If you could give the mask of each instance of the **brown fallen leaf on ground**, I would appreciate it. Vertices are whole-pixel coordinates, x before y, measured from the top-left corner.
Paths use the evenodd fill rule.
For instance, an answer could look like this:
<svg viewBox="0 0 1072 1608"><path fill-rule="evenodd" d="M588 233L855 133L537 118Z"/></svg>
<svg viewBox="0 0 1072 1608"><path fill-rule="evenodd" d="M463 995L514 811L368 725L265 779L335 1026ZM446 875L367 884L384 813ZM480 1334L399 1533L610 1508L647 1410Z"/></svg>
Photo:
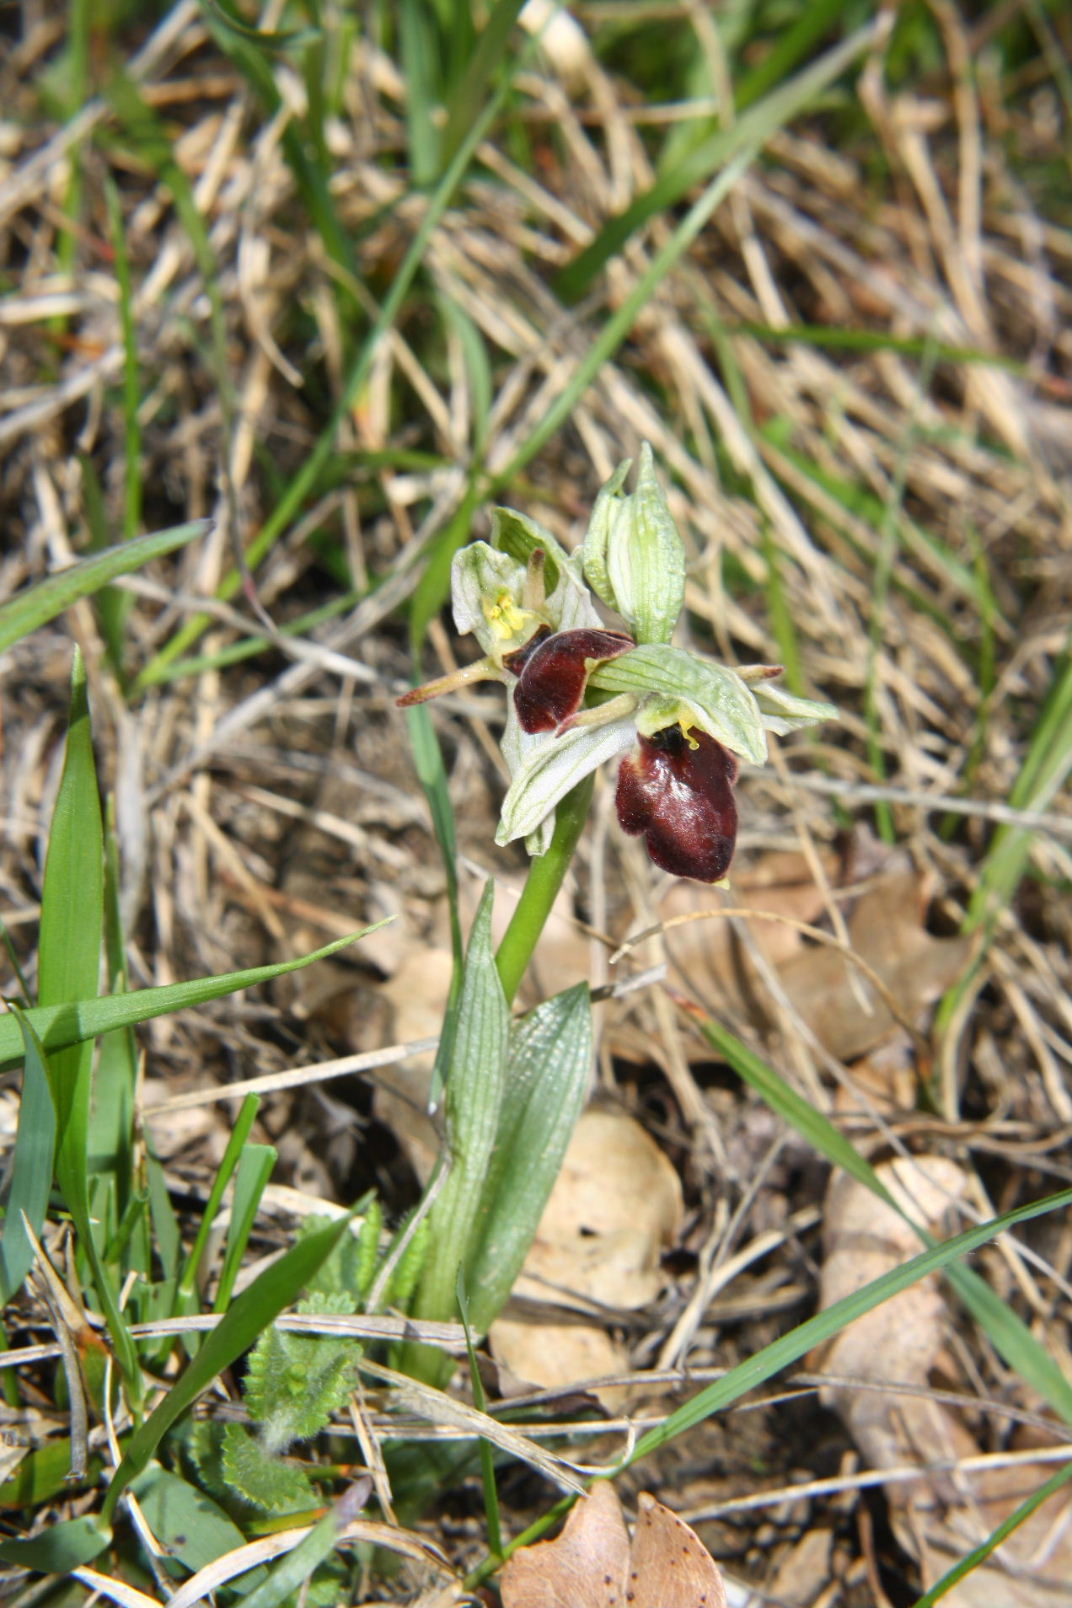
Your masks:
<svg viewBox="0 0 1072 1608"><path fill-rule="evenodd" d="M967 937L937 938L923 927L928 895L921 873L897 859L863 891L848 916L850 947L885 985L902 1021L918 1028L926 1011L958 977L970 955L972 940ZM870 1052L896 1031L898 1023L884 998L865 973L837 950L823 945L806 946L779 973L779 980L795 1009L827 1049L841 1061L851 1061Z"/></svg>
<svg viewBox="0 0 1072 1608"><path fill-rule="evenodd" d="M631 1546L614 1486L602 1480L574 1506L558 1539L518 1550L504 1567L501 1579L502 1608L627 1608L722 1608L726 1608L726 1595L719 1569L693 1531L674 1513L645 1492L638 1497L638 1518Z"/></svg>
<svg viewBox="0 0 1072 1608"><path fill-rule="evenodd" d="M654 1301L663 1283L659 1259L680 1233L683 1211L680 1180L666 1156L635 1120L622 1111L593 1109L582 1114L514 1293L525 1301L585 1306L594 1301L610 1308L639 1308ZM598 1323L533 1316L514 1302L492 1326L489 1338L494 1356L520 1379L558 1389L626 1366L626 1354Z"/></svg>
<svg viewBox="0 0 1072 1608"><path fill-rule="evenodd" d="M979 1544L1043 1482L1047 1471L1040 1465L967 1469L955 1466L979 1454L980 1448L956 1411L942 1403L884 1385L900 1385L923 1391L940 1361L944 1377L953 1367L945 1344L950 1322L941 1285L931 1276L851 1323L833 1340L821 1359L824 1372L855 1379L872 1388L826 1387L821 1398L838 1411L871 1468L934 1467L915 1481L891 1481L886 1490L892 1528L904 1550L919 1562L924 1589L928 1589L958 1560ZM1051 1497L1003 1545L994 1558L957 1583L942 1600L950 1608L1067 1608L1072 1598L1072 1505L1064 1490ZM842 1175L833 1180L827 1198L822 1303L824 1308L918 1253L921 1241L904 1220L862 1185ZM938 1157L901 1158L876 1170L886 1186L919 1223L934 1229L967 1187L967 1176L954 1162Z"/></svg>
<svg viewBox="0 0 1072 1608"><path fill-rule="evenodd" d="M803 856L775 852L735 877L724 904L757 912L748 922L749 935L766 962L776 968L779 982L794 1009L831 1053L844 1062L858 1059L886 1041L897 1031L897 1019L865 970L834 947L806 938L796 923L824 924L824 899ZM901 1021L919 1026L927 1010L956 979L971 954L969 937L936 938L923 925L929 896L925 878L903 853L888 854L864 843L854 858L868 867L879 859L861 892L844 908L851 948L884 985ZM709 887L678 881L659 904L659 917L664 923L689 918L666 934L672 976L703 1002L751 994L765 1027L775 1012L763 982L728 921L716 914L720 901ZM828 856L827 873L833 880L834 862ZM710 1053L698 1045L696 1055Z"/></svg>

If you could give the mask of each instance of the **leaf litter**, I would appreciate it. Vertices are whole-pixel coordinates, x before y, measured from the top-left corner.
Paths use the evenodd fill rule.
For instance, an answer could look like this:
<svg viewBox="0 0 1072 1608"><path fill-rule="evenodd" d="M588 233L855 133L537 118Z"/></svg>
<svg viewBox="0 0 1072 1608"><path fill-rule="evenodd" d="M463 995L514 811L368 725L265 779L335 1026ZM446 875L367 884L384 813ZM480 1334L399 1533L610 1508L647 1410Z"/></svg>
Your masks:
<svg viewBox="0 0 1072 1608"><path fill-rule="evenodd" d="M680 926L608 966L621 942L697 907L605 827L612 800L603 787L555 955L597 982L659 964L871 1147L908 1143L917 1169L949 1169L950 1194L1014 1203L1069 1172L1069 801L1058 791L1033 841L1030 878L997 924L970 999L938 1039L933 1005L969 962L960 925L1068 639L1070 233L1028 164L1053 154L1057 79L971 80L992 22L935 6L943 59L923 97L875 47L856 83L865 133L833 149L819 117L778 133L584 395L571 424L532 462L527 506L570 546L595 485L650 438L690 553L687 637L743 662L779 652L763 590L775 573L805 679L850 713L845 740L787 744L780 774L745 775L732 905L764 913ZM441 365L422 348L416 319L388 340L338 448L353 472L332 485L256 571L257 600L281 626L312 610L334 585L314 536L339 532L355 585L380 583L352 612L230 665L212 658L258 634L252 610L210 600L230 560L226 519L250 536L273 506L266 454L290 476L313 444L345 359L332 273L312 232L294 226L298 193L280 143L296 103L269 124L183 0L130 59L131 76L164 118L209 233L236 394L229 418L209 359L209 288L168 186L135 158L117 159L125 227L135 268L145 528L214 514L217 536L135 580L126 651L137 670L196 612L211 612L204 660L125 705L108 673L99 623L84 604L5 657L3 909L22 961L31 964L41 832L51 810L72 634L88 659L102 765L116 797L132 975L142 985L298 952L321 924L378 919L385 885L407 916L406 950L382 969L363 956L337 963L334 994L306 993L311 977L145 1028L151 1076L171 1096L304 1067L309 1085L272 1096L256 1132L286 1145L286 1181L334 1204L375 1180L401 1208L397 1155L413 1141L413 1117L374 1109L366 1086L327 1098L317 1066L422 1037L422 963L443 944L443 881L392 698L413 669L390 615L413 591L422 555L457 503L480 401L455 333ZM1038 1403L1016 1398L981 1338L930 1291L916 1357L880 1351L882 1384L941 1381L978 1398L979 1414L943 1409L904 1393L855 1409L847 1386L827 1390L847 1429L807 1396L701 1427L682 1456L650 1460L643 1477L698 1514L721 1556L757 1582L780 1579L812 1535L825 1536L815 1588L858 1603L911 1559L928 1579L1018 1497L1018 1469L960 1475L947 1465L1016 1448ZM31 88L56 39L46 28L1 62L5 299L0 318L5 597L84 550L93 470L114 529L122 517L121 336L94 130L117 128L103 96L60 125L45 121ZM600 1096L646 1128L682 1188L685 1210L647 1244L648 1301L628 1321L608 1256L609 1314L595 1327L643 1381L706 1270L738 1265L735 1280L692 1314L679 1353L695 1376L748 1355L806 1311L834 1258L798 1214L824 1205L823 1170L708 1058L654 984L602 1005ZM654 243L639 235L580 312L558 303L547 279L653 179L643 120L673 119L588 46L582 29L563 62L547 51L522 85L539 171L524 173L498 144L433 236L426 263L437 293L461 308L494 356L486 463L502 470L562 390L586 340L643 269ZM372 292L382 291L418 215L397 165L408 87L385 51L357 38L331 139L334 202ZM497 718L491 700L470 694L439 713L464 854L486 865L501 789L481 736ZM1037 1276L988 1257L988 1273L1060 1357L1068 1240L1058 1229L1033 1241ZM886 1491L893 1543L871 1537L854 1494L793 1500L804 1478L852 1473L857 1456L943 1471ZM976 1579L1014 1604L1065 1544L1058 1505ZM213 1120L175 1137L167 1176L180 1195L205 1196L221 1134ZM74 152L85 152L87 216L72 270L61 270L62 202ZM892 828L897 855L845 838L847 819ZM808 341L807 322L864 337L855 348ZM919 1100L940 1061L951 1098L939 1112ZM791 926L812 926L866 962L889 998L839 949ZM766 1503L734 1520L729 1504L748 1494ZM894 1425L883 1450L859 1420ZM266 1222L262 1250L289 1231ZM647 1399L675 1399L661 1377ZM431 638L449 670L449 637Z"/></svg>

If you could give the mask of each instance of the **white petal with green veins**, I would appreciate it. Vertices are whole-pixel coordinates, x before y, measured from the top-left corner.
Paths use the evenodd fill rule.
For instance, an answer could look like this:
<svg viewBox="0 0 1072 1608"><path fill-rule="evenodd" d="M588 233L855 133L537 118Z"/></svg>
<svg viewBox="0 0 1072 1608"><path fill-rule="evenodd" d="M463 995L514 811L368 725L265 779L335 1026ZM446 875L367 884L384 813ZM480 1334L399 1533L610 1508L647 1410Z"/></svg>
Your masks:
<svg viewBox="0 0 1072 1608"><path fill-rule="evenodd" d="M456 628L460 634L474 633L484 651L501 660L501 654L525 642L539 622L521 607L521 598L526 576L526 568L505 553L498 552L486 543L479 541L468 544L455 555L452 565L452 602Z"/></svg>
<svg viewBox="0 0 1072 1608"><path fill-rule="evenodd" d="M501 846L518 837L529 836L556 807L559 801L590 773L634 745L637 731L630 718L599 727L578 727L557 736L548 736L524 754L503 803L496 842Z"/></svg>

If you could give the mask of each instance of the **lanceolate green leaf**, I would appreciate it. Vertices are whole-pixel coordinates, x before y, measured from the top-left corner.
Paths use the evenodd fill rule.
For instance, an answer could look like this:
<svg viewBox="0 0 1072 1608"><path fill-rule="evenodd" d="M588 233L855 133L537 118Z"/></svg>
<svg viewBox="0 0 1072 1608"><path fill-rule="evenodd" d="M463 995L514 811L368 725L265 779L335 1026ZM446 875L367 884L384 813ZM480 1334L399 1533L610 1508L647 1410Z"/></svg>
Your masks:
<svg viewBox="0 0 1072 1608"><path fill-rule="evenodd" d="M587 1092L592 1062L591 1009L587 985L580 984L541 1004L513 1026L501 1116L492 1169L485 1184L467 1258L466 1287L470 1294L470 1320L477 1333L483 1333L506 1300L535 1235L542 1212L556 1180Z"/></svg>
<svg viewBox="0 0 1072 1608"><path fill-rule="evenodd" d="M491 928L493 885L489 883L480 904L468 946L452 1057L446 1085L446 1110L450 1155L448 1176L431 1209L428 1257L415 1304L415 1313L424 1318L449 1319L455 1315L457 1274L467 1255L499 1128L503 1096L509 1025L508 1009L492 951Z"/></svg>
<svg viewBox="0 0 1072 1608"><path fill-rule="evenodd" d="M22 1012L14 1012L24 1036L25 1054L19 1117L0 1251L0 1307L4 1306L18 1290L33 1261L34 1251L24 1226L23 1213L35 1234L41 1235L51 1189L55 1133L55 1117L44 1050Z"/></svg>
<svg viewBox="0 0 1072 1608"><path fill-rule="evenodd" d="M48 1053L103 1033L207 1002L306 967L375 932L386 923L380 922L333 942L305 956L290 961L121 994L32 1009L24 1014ZM0 1015L0 1068L17 1060L21 1057L21 1034L13 1017Z"/></svg>
<svg viewBox="0 0 1072 1608"><path fill-rule="evenodd" d="M71 1000L92 999L100 988L103 925L103 827L92 743L85 671L77 649L73 663L70 714L64 765L51 823L43 886L39 946L38 993L40 1008L63 1007ZM89 1261L97 1295L128 1391L135 1401L140 1397L139 1371L134 1347L117 1304L117 1291L102 1260L101 1231L90 1212L88 1152L93 1045L83 1041L55 1051L47 1060L56 1124L55 1176L76 1228L81 1248Z"/></svg>
<svg viewBox="0 0 1072 1608"><path fill-rule="evenodd" d="M0 653L80 599L92 594L118 577L178 548L204 533L209 528L209 520L199 520L150 535L142 536L95 554L53 575L18 594L0 606Z"/></svg>
<svg viewBox="0 0 1072 1608"><path fill-rule="evenodd" d="M51 824L44 879L40 928L38 1001L44 1007L95 996L99 992L103 925L103 830L91 736L85 669L76 649L72 674L71 701L65 761ZM57 1176L73 1210L72 1193L84 1193L89 1107L91 1045L79 1043L55 1052L49 1059L54 1101L59 1127Z"/></svg>

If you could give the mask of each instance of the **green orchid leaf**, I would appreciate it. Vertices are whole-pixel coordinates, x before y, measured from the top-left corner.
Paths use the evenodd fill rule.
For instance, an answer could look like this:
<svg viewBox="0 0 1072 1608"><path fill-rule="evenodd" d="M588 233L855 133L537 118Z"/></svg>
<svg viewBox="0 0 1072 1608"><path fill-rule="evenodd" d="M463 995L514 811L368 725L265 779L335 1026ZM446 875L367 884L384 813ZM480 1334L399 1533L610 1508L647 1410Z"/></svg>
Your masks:
<svg viewBox="0 0 1072 1608"><path fill-rule="evenodd" d="M556 1180L588 1090L593 1052L591 1009L587 985L580 984L544 1002L512 1027L502 1114L492 1166L486 1181L466 1271L466 1288L470 1292L469 1317L474 1330L482 1334L505 1303L534 1238L544 1208Z"/></svg>
<svg viewBox="0 0 1072 1608"><path fill-rule="evenodd" d="M455 1316L457 1275L468 1255L479 1210L481 1194L499 1131L507 1058L509 1015L493 952L491 933L493 884L487 884L468 944L453 1051L446 1079L446 1116L450 1151L448 1175L430 1211L429 1245L415 1304L416 1316L447 1321Z"/></svg>

